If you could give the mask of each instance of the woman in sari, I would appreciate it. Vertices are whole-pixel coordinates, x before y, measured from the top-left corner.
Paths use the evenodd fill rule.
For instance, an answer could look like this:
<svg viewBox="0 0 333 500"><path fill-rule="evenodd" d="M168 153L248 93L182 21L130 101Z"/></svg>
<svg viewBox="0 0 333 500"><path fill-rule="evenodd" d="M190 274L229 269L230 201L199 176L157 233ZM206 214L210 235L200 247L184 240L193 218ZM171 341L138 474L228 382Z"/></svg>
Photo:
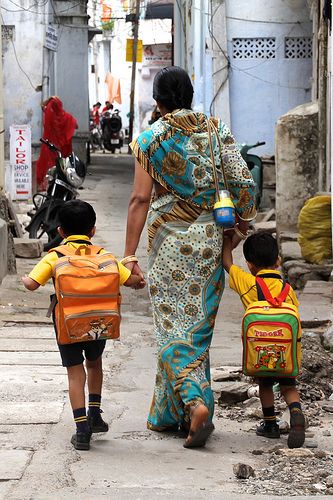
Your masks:
<svg viewBox="0 0 333 500"><path fill-rule="evenodd" d="M136 139L131 146L136 159L133 191L129 203L124 264L135 274L141 275L144 287L144 278L135 254L148 213L148 288L153 311L154 326L158 348L157 371L154 393L148 419L148 428L157 431L171 430L181 427L189 432L184 447L203 446L214 428L212 422L214 403L210 382L209 351L217 312L224 286L224 275L221 256L224 229L216 225L213 214L215 191L207 128L207 119L205 115L191 110L193 88L187 73L179 67L169 67L161 70L155 77L153 93L162 117ZM221 137L223 148L221 156L216 138L212 137L214 154L221 190L223 186L221 166L222 160L239 222L237 232L231 234L234 247L240 242L239 233L246 233L249 221L253 219L256 213L254 202L254 184L250 173L227 126L219 120L211 119Z"/></svg>
<svg viewBox="0 0 333 500"><path fill-rule="evenodd" d="M77 120L70 114L64 110L62 101L57 96L53 96L42 103L42 108L44 116L44 121L43 138L46 139L60 149L63 157L69 156L72 152L72 138L76 129L78 128ZM41 147L40 155L37 161L37 181L38 185L42 184L48 169L55 165L57 153L52 151L43 143Z"/></svg>

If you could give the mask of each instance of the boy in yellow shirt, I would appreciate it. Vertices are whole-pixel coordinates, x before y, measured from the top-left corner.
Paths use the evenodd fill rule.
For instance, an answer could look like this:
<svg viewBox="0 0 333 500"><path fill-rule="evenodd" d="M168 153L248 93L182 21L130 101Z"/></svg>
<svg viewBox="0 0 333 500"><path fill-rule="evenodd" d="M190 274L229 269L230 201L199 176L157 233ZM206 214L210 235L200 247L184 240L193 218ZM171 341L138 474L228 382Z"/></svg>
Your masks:
<svg viewBox="0 0 333 500"><path fill-rule="evenodd" d="M101 418L101 397L103 377L102 362L102 355L107 340L99 340L90 342L81 342L63 345L58 344L63 366L67 369L69 388L69 395L76 427L76 433L72 437L71 442L77 450L89 450L91 433L108 431L108 424ZM59 233L64 239L63 243L75 249L79 247L91 245L90 239L95 235L95 229L96 215L92 205L80 200L72 200L65 203L59 212ZM29 290L36 290L39 286L44 285L53 277L55 266L59 257L56 252L50 252L42 258L28 275L22 278L24 286ZM141 278L133 275L121 262L117 262L119 273L120 285L136 288L142 288L145 284ZM88 383L89 397L88 415L86 412L85 399L85 392L86 374ZM86 372L83 363L85 358L86 364ZM105 253L104 248L99 253Z"/></svg>
<svg viewBox="0 0 333 500"><path fill-rule="evenodd" d="M244 242L243 253L250 273L233 264L232 249L232 241L225 233L223 244L223 266L229 274L229 286L238 293L245 309L250 304L258 300L256 284L256 276L263 278L272 296L278 296L283 288L283 279L278 269L280 262L276 239L270 234L263 232L257 232L248 237ZM280 431L276 421L273 387L274 383L279 382L280 391L289 407L290 413L290 430L288 438L288 448L297 448L303 445L305 438L305 424L295 378L262 377L258 377L259 393L264 417L264 421L257 427L256 434L269 438L280 438ZM285 301L298 306L298 301L291 287Z"/></svg>

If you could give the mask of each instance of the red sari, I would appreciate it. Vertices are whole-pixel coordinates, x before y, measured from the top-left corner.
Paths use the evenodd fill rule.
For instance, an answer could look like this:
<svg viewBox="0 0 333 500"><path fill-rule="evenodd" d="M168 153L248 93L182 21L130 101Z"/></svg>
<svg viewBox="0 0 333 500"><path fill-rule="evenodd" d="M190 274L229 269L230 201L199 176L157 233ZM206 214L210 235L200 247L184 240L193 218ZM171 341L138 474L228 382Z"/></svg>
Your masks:
<svg viewBox="0 0 333 500"><path fill-rule="evenodd" d="M62 101L57 97L51 97L48 101L43 110L44 112L44 123L43 138L48 140L60 149L63 157L69 156L72 151L72 140L75 130L78 126L76 119L70 114L64 111ZM55 165L57 154L49 150L49 149L46 145L42 144L41 147L40 155L37 161L37 183L41 184L43 181L46 173L49 168Z"/></svg>

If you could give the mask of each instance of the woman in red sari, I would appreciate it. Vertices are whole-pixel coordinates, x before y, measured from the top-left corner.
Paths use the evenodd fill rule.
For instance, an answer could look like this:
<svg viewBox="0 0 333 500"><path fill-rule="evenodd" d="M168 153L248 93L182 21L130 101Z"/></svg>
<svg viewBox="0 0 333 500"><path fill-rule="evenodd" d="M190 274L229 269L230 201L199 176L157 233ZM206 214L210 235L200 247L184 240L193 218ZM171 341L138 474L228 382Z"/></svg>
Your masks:
<svg viewBox="0 0 333 500"><path fill-rule="evenodd" d="M44 123L43 138L48 140L61 150L62 156L66 157L70 155L72 151L72 140L75 130L78 126L76 119L64 110L62 102L57 96L52 96L41 105L44 113ZM49 150L49 149L46 145L42 144L39 158L37 161L37 185L42 184L46 173L48 169L55 165L55 161L57 154Z"/></svg>

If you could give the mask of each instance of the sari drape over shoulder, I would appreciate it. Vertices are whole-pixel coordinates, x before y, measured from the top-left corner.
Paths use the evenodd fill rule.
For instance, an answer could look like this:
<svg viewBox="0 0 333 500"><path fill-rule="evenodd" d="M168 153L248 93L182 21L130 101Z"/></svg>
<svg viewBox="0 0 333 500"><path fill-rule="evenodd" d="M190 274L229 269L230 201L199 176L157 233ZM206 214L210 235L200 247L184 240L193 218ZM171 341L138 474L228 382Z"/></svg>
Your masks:
<svg viewBox="0 0 333 500"><path fill-rule="evenodd" d="M187 110L178 110L160 119L138 137L131 145L135 156L141 165L157 183L164 187L167 193L152 201L148 217L149 250L148 271L149 292L153 310L154 326L158 349L157 372L153 399L148 419L148 427L155 430L161 430L179 425L188 419L190 406L200 401L207 405L212 419L214 407L214 400L210 385L209 352L216 316L224 286L224 274L221 255L223 236L223 230L215 224L212 210L215 193L205 115ZM221 121L213 119L220 134L223 144L222 158L217 140L213 137L213 147L220 185L223 189L221 165L223 160L229 188L238 217L249 220L255 217L254 184L252 177L227 126Z"/></svg>

